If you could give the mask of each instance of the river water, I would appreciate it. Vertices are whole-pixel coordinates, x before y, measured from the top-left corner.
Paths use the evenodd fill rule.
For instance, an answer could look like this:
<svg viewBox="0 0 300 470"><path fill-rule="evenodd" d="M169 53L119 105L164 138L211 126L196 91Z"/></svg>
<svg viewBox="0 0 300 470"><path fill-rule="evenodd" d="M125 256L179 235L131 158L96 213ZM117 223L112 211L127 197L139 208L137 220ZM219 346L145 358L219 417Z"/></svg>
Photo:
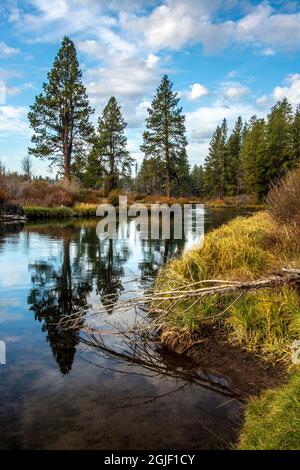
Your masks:
<svg viewBox="0 0 300 470"><path fill-rule="evenodd" d="M241 405L238 400L232 399L224 376L217 377L174 354L169 353L156 344L147 344L141 340L110 334L111 325L120 325L129 320L130 313L115 315L113 304L138 289L145 289L150 285L159 269L165 262L201 237L202 233L193 233L191 226L184 240L140 240L133 221L129 221L131 234L129 238L99 242L96 233L97 220L88 219L78 221L0 225L0 340L6 343L6 364L0 364L0 449L104 449L117 450L214 449L227 447L234 437L240 419ZM87 313L100 305L108 306L97 320L105 334L100 336L65 328L57 323L61 318L84 308ZM238 214L230 210L205 210L204 231L219 226ZM107 294L112 295L107 303Z"/></svg>

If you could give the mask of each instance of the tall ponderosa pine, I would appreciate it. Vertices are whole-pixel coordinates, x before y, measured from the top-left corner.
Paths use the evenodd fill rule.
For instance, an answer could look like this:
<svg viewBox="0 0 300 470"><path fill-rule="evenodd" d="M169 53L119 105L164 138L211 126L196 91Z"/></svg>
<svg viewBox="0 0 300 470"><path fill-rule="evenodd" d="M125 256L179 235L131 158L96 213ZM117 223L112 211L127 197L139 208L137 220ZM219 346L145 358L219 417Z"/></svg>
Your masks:
<svg viewBox="0 0 300 470"><path fill-rule="evenodd" d="M226 119L224 119L222 125L217 127L209 146L209 153L205 160L205 192L206 196L222 198L225 196L226 184L226 154L227 132L227 124Z"/></svg>
<svg viewBox="0 0 300 470"><path fill-rule="evenodd" d="M181 189L186 183L186 176L188 173L188 161L186 151L187 142L186 137L185 118L182 114L182 108L178 106L180 100L175 92L172 91L173 86L167 76L164 76L148 111L148 116L146 120L146 130L143 135L143 144L140 148L145 155L145 159L153 159L157 160L157 168L162 168L164 180L164 191L167 196L181 193Z"/></svg>
<svg viewBox="0 0 300 470"><path fill-rule="evenodd" d="M86 145L92 132L92 128L89 119L94 110L89 106L87 94L81 79L82 77L74 44L68 37L64 37L61 47L54 61L53 68L48 74L48 82L43 84L43 93L35 97L35 102L32 106L28 116L31 127L34 131L32 142L35 146L29 149L29 153L37 157L50 160L50 166L57 165L65 178L70 179L72 172L72 163L77 157L81 159L86 149Z"/></svg>
<svg viewBox="0 0 300 470"><path fill-rule="evenodd" d="M131 166L133 161L126 147L127 141L124 131L127 125L124 120L119 106L115 97L111 97L102 114L98 121L98 128L97 126L95 141L92 153L92 162L93 172L98 167L98 175L101 176L103 174L105 178L105 185L108 192L117 188L121 178L130 178L131 172Z"/></svg>

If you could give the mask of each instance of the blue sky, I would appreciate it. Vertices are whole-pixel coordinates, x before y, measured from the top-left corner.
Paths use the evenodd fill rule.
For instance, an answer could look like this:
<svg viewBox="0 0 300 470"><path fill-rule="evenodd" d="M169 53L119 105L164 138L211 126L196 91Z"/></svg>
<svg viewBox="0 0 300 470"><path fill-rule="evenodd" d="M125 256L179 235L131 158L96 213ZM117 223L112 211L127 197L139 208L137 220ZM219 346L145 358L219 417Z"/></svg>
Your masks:
<svg viewBox="0 0 300 470"><path fill-rule="evenodd" d="M30 105L41 88L65 33L73 39L77 48L84 79L92 105L96 108L95 119L101 112L109 97L114 94L120 102L128 125L127 132L129 149L139 162L142 158L139 148L147 108L163 74L169 75L182 99L189 143L188 153L191 164L201 163L206 155L211 135L217 124L226 117L231 128L239 114L247 120L254 114L265 116L276 101L286 96L295 107L300 101L300 1L204 0L166 0L160 1L126 0L9 0L0 2L0 159L9 169L20 170L20 161L26 155L31 135L26 116ZM33 162L35 174L47 175L47 165L36 158Z"/></svg>

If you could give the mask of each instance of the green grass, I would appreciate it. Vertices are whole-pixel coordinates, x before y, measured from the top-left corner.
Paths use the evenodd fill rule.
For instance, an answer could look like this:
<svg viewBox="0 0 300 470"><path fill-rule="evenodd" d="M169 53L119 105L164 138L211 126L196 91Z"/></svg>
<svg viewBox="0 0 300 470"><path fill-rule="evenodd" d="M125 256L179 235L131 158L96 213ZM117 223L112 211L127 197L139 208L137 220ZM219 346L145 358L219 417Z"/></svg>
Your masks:
<svg viewBox="0 0 300 470"><path fill-rule="evenodd" d="M79 203L81 204L76 204L73 208L73 210L74 216L79 217L91 217L96 216L96 211L98 206L99 205L95 204Z"/></svg>
<svg viewBox="0 0 300 470"><path fill-rule="evenodd" d="M74 216L73 210L67 207L54 207L50 208L48 207L32 206L24 206L24 212L26 216L29 220L46 219L56 219L69 218Z"/></svg>
<svg viewBox="0 0 300 470"><path fill-rule="evenodd" d="M24 206L24 212L26 216L29 220L59 219L63 219L75 217L91 217L96 216L96 210L98 206L94 204L85 204L81 203L83 204L78 204L71 208L63 206L59 207L54 207L28 206Z"/></svg>
<svg viewBox="0 0 300 470"><path fill-rule="evenodd" d="M291 379L289 383L277 389L267 391L259 398L255 398L251 400L246 409L245 422L240 438L238 448L241 450L300 450L300 374L296 373Z"/></svg>

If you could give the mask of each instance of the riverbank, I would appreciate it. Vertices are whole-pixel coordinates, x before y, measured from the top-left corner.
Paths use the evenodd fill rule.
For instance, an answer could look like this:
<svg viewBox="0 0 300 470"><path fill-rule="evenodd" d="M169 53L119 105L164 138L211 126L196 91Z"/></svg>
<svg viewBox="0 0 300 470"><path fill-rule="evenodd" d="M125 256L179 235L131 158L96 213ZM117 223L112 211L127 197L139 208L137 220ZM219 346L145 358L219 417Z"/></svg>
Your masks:
<svg viewBox="0 0 300 470"><path fill-rule="evenodd" d="M260 441L250 436L264 436L266 448L288 448L288 442L293 442L293 448L300 447L300 439L294 440L283 438L288 429L295 429L299 424L297 413L299 409L299 396L289 392L296 389L293 384L297 379L293 378L296 368L292 366L291 347L293 340L300 340L300 301L296 287L292 285L283 286L240 293L216 294L197 300L193 297L174 300L170 299L169 304L164 303L164 312L162 316L160 335L161 342L168 348L181 354L187 353L200 363L205 357L207 349L212 349L212 337L218 344L223 343L223 362L228 363L228 353L230 353L234 364L234 355L238 356L245 352L252 355L266 368L272 368L278 372L279 383L283 383L290 377L288 384L259 398L251 399L246 408L244 428L241 433L239 448L260 448ZM209 233L205 239L203 245L183 253L181 257L170 262L159 274L155 284L155 289L160 292L181 291L188 290L205 280L250 281L267 277L283 268L300 266L300 252L299 235L295 228L278 224L265 212L260 212L250 217L239 217L226 225ZM269 412L266 403L275 403L279 401L289 407L290 413L283 414L276 408L279 418L269 414L270 423L266 428L264 414ZM272 430L275 426L282 431L282 440L274 440ZM273 387L272 381L265 380L266 387ZM215 362L221 366L221 355ZM236 362L240 364L240 356Z"/></svg>
<svg viewBox="0 0 300 470"><path fill-rule="evenodd" d="M0 207L0 214L1 222L20 220L18 221L32 220L63 219L83 217L95 217L97 208L101 204L111 204L115 206L117 213L118 211L119 193L105 198L100 198L98 203L89 203L83 202L70 206L62 205L56 206L38 205L40 204L32 205L25 204L22 206L18 205L20 208L20 214L16 217L14 213L5 212L5 216L1 217L2 212ZM170 206L177 204L184 206L184 204L203 204L210 209L231 209L239 211L256 211L266 208L263 204L252 203L249 198L226 198L223 200L218 200L204 201L200 199L190 198L176 198L160 196L152 196L142 197L128 194L128 206L137 203L143 203L149 212L153 204L167 204ZM7 206L13 206L8 203Z"/></svg>
<svg viewBox="0 0 300 470"><path fill-rule="evenodd" d="M64 219L80 217L95 217L98 204L78 204L71 208L63 206L57 207L26 206L24 206L24 213L27 219L30 220L58 219Z"/></svg>

